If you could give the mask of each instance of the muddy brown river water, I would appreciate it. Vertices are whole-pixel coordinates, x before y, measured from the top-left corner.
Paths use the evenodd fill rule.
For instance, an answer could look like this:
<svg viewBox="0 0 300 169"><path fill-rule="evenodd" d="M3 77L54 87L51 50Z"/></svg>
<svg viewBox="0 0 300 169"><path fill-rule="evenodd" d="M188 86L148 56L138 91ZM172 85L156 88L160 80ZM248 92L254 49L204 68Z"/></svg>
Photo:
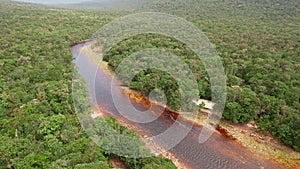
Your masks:
<svg viewBox="0 0 300 169"><path fill-rule="evenodd" d="M205 143L200 144L198 140L199 134L203 128L200 126L194 126L187 134L185 138L168 151L190 168L195 169L273 169L277 169L282 167L268 160L262 158L255 154L252 154L249 150L232 140L218 133L214 133ZM81 76L85 79L90 90L92 95L95 96L93 102L99 106L103 107L107 113L116 118L121 118L122 116L115 106L112 97L111 90L115 90L122 103L122 98L128 97L121 91L120 84L112 78L110 74L103 70L94 63L86 56L80 52L80 48L84 47L85 43L81 43L72 47L71 50L75 59L75 63ZM129 120L128 119L128 124L134 125L142 129L146 136L155 136L164 132L172 126L176 128L178 132L184 131L191 126L191 124L182 120L176 120L173 115L172 117L166 109L165 112L153 121L148 123L135 123ZM136 109L143 110L149 109L146 105L136 102L132 99L132 103ZM157 140L159 144L165 147L169 147L170 139L162 138ZM158 106L152 106L153 113L146 114L147 118L158 115L154 112L156 111L161 111L162 108Z"/></svg>

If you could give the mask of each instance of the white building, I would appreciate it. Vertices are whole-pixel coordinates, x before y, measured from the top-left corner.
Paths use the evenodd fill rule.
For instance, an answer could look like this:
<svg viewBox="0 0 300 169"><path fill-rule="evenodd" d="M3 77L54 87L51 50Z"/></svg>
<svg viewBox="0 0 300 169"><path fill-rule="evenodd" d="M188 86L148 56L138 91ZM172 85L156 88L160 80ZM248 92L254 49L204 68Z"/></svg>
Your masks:
<svg viewBox="0 0 300 169"><path fill-rule="evenodd" d="M195 104L199 106L204 103L204 107L202 107L209 110L213 110L213 105L214 107L215 103L211 101L202 99L197 100L199 101L193 101Z"/></svg>

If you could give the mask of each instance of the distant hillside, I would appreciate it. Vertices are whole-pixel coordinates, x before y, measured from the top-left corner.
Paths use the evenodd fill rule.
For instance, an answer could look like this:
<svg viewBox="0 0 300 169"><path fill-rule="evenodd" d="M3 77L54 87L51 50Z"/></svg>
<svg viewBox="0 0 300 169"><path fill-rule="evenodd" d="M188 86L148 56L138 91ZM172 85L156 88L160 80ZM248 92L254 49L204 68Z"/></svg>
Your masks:
<svg viewBox="0 0 300 169"><path fill-rule="evenodd" d="M125 8L136 7L144 3L144 1L134 0L95 0L93 1L89 1L78 3L68 4L64 4L63 7L70 8L79 8L96 9L114 9Z"/></svg>

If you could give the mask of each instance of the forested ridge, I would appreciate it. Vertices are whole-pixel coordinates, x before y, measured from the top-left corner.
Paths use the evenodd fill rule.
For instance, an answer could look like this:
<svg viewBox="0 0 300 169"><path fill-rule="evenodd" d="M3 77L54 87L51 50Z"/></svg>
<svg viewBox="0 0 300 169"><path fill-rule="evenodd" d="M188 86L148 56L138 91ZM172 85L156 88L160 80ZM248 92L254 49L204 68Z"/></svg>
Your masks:
<svg viewBox="0 0 300 169"><path fill-rule="evenodd" d="M76 11L64 9L58 9L36 5L10 2L0 2L0 27L1 31L0 52L0 168L18 168L22 169L35 168L73 168L80 169L95 168L104 169L113 167L109 161L117 156L103 149L94 143L82 129L74 110L72 95L72 82L74 67L70 46L75 43L90 38L91 34L113 18L115 14L111 14L83 11ZM154 157L135 159L120 157L123 162L130 168L176 168L170 160L158 157ZM106 118L107 123L125 133L131 133L127 129L118 125L114 119ZM85 89L83 84L82 92L86 94ZM101 129L103 126L95 126Z"/></svg>
<svg viewBox="0 0 300 169"><path fill-rule="evenodd" d="M212 43L216 45L217 52L222 59L227 79L227 98L223 118L238 123L245 123L251 121L255 121L259 127L259 132L270 133L278 138L285 144L299 151L300 147L300 58L299 50L300 46L300 36L299 25L300 17L299 4L296 0L288 1L275 0L265 1L246 1L242 0L234 1L230 0L216 1L197 1L193 0L183 1L165 1L155 0L142 7L141 11L149 11L170 13L184 18L191 22L204 32ZM202 63L186 45L174 39L158 35L144 34L123 40L105 56L104 60L108 61L113 70L117 68L122 59L144 48L163 48L181 57L189 66L197 78L201 98L211 99L209 79ZM175 110L180 110L180 93L177 84L171 76L159 70L148 70L139 73L130 85L132 89L141 91L146 96L152 89L159 88L166 92L168 105Z"/></svg>

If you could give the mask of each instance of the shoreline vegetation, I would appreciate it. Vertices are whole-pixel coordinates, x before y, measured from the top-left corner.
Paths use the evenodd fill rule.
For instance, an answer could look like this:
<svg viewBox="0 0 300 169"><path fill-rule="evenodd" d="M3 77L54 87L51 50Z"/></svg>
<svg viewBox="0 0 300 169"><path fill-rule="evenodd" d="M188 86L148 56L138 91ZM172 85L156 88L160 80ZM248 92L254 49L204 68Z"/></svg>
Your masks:
<svg viewBox="0 0 300 169"><path fill-rule="evenodd" d="M264 135L256 131L255 130L255 126L251 126L251 122L243 125L239 124L235 124L231 122L222 119L217 128L213 131L221 135L239 143L241 145L247 148L255 154L260 154L264 159L272 161L287 168L292 169L296 168L296 167L300 166L300 153L291 149L291 148L284 145L278 141L275 137L268 135ZM207 126L205 121L207 117L208 110L202 110L202 111L195 117L195 115L183 114L181 116L180 112L176 112L178 116L176 118L193 124L205 127L211 129L209 126ZM127 87L122 87L123 91L132 99L138 100L149 100L147 98L137 91L132 90ZM160 104L156 102L151 104ZM106 63L102 65L107 65Z"/></svg>
<svg viewBox="0 0 300 169"><path fill-rule="evenodd" d="M201 1L159 0L148 1L141 7L124 10L89 10L83 7L78 10L4 0L0 4L0 15L2 19L0 25L2 34L0 45L0 168L49 168L58 169L67 168L82 169L95 168L108 169L113 167L110 163L112 155L92 142L80 124L76 115L72 98L72 78L74 78L74 65L70 45L88 38L100 28L114 19L134 12L162 12L176 15L189 21L202 30L216 47L216 49L224 64L227 77L228 93L227 112L222 114L228 121L222 120L218 129L222 133L249 147L254 155L268 154L267 159L274 160L288 168L294 169L300 167L299 153L292 150L283 145L287 145L300 152L300 73L299 41L300 37L299 26L300 20L299 13L300 5L298 0L286 1L282 0L262 1L229 0L219 1L205 0ZM101 63L112 73L111 68L115 67L121 59L127 55L148 47L158 47L167 48L183 57L195 72L199 80L198 85L201 92L201 98L210 99L209 84L201 63L193 58L193 54L186 50L185 46L170 38L151 35L141 35L123 41L106 56L105 60L111 63ZM154 166L160 166L168 168L176 168L170 160L162 158L138 159L120 158L129 167L134 168L135 163L139 163L139 168L150 168ZM147 77L141 75L145 80L134 84L136 88L143 87L143 82L147 82ZM200 125L206 118L205 113L197 117ZM83 93L85 89L81 87Z"/></svg>
<svg viewBox="0 0 300 169"><path fill-rule="evenodd" d="M78 11L63 9L55 9L37 5L7 1L0 2L0 15L2 19L0 25L2 34L0 44L0 164L0 168L9 169L15 168L64 169L70 168L79 169L110 169L114 167L111 162L115 155L94 143L82 128L75 110L72 89L74 74L74 59L70 49L70 45L90 37L90 32L95 32L98 27L104 25L112 19L113 14L105 14L88 11ZM155 166L175 169L176 167L170 160L158 157L134 159L122 157L120 158L128 168L151 168ZM78 91L83 98L87 90L83 82ZM116 127L120 127L112 120L108 119ZM78 97L79 101L86 101L82 98ZM74 83L80 83L80 79ZM82 109L86 109L85 104Z"/></svg>
<svg viewBox="0 0 300 169"><path fill-rule="evenodd" d="M160 144L153 141L149 140L147 134L146 134L139 128L127 123L125 119L117 118L116 120L120 125L125 127L135 133L138 133L141 139L149 150L156 156L166 158L172 161L178 169L189 169L190 167L186 164L182 163L180 159L176 158L173 154L168 151L165 151L163 147ZM82 43L87 43L89 44L82 47L80 52L86 54L84 55L90 57L88 58L94 62L94 63L100 63L97 65L103 70L109 74L110 76L114 76L114 72L109 68L108 62L103 61L99 62L102 58L103 57L101 51L99 54L99 49L92 48L92 41L87 40L83 40ZM99 108L95 108L93 109L94 113L99 113L99 117L104 117L108 115L109 116L103 109ZM137 94L137 92L132 91L125 87L123 87L119 86L123 89L121 90L127 94L130 94L126 91L131 92ZM81 43L79 41L79 43L75 43L74 45L79 44ZM162 153L159 152L164 152Z"/></svg>
<svg viewBox="0 0 300 169"><path fill-rule="evenodd" d="M261 155L262 158L268 160L272 161L289 169L293 169L300 166L300 153L286 146L273 136L260 133L257 129L255 122L251 122L244 124L236 124L226 120L222 119L214 131L215 132L236 142L250 150L252 153ZM175 113L171 116L176 116L175 118L197 125L211 129L206 123L205 121L210 110L206 109L200 109L198 115L186 114L182 114L173 110L169 111ZM142 104L149 103L158 105L163 107L167 106L161 104L157 102L152 102L146 97L138 91L130 89L129 87L120 86L123 92L130 98ZM94 49L92 44L82 47L82 51L93 60L98 60L99 62L99 57L104 57L99 53L100 49ZM162 154L162 156L171 160L179 168L187 168L187 166L182 165L177 158L171 154L171 153L167 152ZM114 72L109 66L109 62L102 61L99 65L99 67L107 72L112 76L114 76ZM151 146L144 137L142 139L147 146L147 147L151 149L154 154L156 147L160 147L159 145ZM119 121L121 125L124 125L133 131L137 131L134 129L123 121Z"/></svg>

